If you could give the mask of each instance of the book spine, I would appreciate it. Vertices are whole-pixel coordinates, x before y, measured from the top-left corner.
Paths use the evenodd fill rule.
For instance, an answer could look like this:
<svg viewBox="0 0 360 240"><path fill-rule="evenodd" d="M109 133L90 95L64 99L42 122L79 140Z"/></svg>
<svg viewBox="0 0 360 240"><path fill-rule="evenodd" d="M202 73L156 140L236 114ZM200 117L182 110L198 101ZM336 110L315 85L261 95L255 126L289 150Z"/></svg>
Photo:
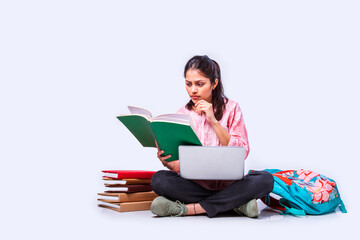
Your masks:
<svg viewBox="0 0 360 240"><path fill-rule="evenodd" d="M128 202L145 201L151 201L155 199L158 195L151 191L152 192L141 192L135 193L123 194L119 195L119 201L122 202Z"/></svg>
<svg viewBox="0 0 360 240"><path fill-rule="evenodd" d="M132 202L122 203L120 207L120 212L138 211L150 210L150 208L152 201L144 201L142 202Z"/></svg>
<svg viewBox="0 0 360 240"><path fill-rule="evenodd" d="M129 185L128 184L127 189L123 188L119 188L109 187L109 190L105 191L105 192L110 193L115 192L113 193L120 192L118 193L125 192L133 193L136 192L144 192L151 191L152 189L152 185Z"/></svg>
<svg viewBox="0 0 360 240"><path fill-rule="evenodd" d="M117 184L134 185L138 185L151 184L152 180L153 179L134 179L136 178L130 179L114 179L105 177L105 179L103 176L104 183L109 184Z"/></svg>
<svg viewBox="0 0 360 240"><path fill-rule="evenodd" d="M113 176L105 176L109 174L107 173L104 174L106 175L102 177L104 178L109 178L115 180L119 180L132 178L143 179L151 179L155 172L155 171L152 172L124 172L114 173L110 174ZM112 175L115 174L117 175Z"/></svg>
<svg viewBox="0 0 360 240"><path fill-rule="evenodd" d="M113 204L104 202L105 203L99 204L97 205L100 207L107 208L115 211L122 212L139 211L150 210L150 208L152 201L143 201L141 202L135 202L117 203L118 204L114 203Z"/></svg>
<svg viewBox="0 0 360 240"><path fill-rule="evenodd" d="M151 201L157 197L158 195L152 191L147 191L149 192L145 192L125 193L98 193L98 195L102 197L98 199L100 201L112 203L125 202L130 202L147 201Z"/></svg>

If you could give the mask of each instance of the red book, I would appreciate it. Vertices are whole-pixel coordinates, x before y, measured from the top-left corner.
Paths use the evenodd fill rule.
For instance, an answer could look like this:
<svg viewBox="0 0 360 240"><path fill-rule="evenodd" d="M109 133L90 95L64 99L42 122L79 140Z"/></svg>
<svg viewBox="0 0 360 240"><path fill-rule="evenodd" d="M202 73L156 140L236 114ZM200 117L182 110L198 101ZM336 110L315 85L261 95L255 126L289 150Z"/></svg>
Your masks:
<svg viewBox="0 0 360 240"><path fill-rule="evenodd" d="M105 177L113 179L124 179L128 178L147 179L151 179L153 175L156 171L140 170L103 170L104 176Z"/></svg>

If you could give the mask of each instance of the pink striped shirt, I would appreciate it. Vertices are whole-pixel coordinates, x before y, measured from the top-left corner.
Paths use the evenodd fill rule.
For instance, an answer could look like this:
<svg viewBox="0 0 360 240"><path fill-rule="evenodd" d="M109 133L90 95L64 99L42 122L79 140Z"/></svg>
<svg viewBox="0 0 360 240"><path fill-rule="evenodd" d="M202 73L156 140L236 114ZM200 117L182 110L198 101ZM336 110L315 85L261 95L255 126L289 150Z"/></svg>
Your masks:
<svg viewBox="0 0 360 240"><path fill-rule="evenodd" d="M223 117L219 122L222 127L227 130L231 137L228 146L240 146L244 147L245 151L245 159L249 153L249 145L246 127L245 126L244 120L239 104L231 100L229 100L226 105L225 111L223 113ZM190 115L195 128L196 133L199 139L203 146L222 146L213 128L207 121L204 115L199 115L195 112L182 107L177 113L181 113ZM194 181L202 186L210 190L220 190L234 182L235 181Z"/></svg>

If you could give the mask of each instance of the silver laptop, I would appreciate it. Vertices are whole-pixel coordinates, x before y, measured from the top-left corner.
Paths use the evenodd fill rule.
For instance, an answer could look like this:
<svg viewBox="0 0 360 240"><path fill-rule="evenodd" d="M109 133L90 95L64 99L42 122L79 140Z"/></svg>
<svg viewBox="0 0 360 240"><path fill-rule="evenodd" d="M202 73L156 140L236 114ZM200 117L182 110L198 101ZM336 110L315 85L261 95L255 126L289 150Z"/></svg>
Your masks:
<svg viewBox="0 0 360 240"><path fill-rule="evenodd" d="M180 176L186 179L197 180L241 180L244 176L244 169L245 151L243 147L212 146L179 146L179 156Z"/></svg>

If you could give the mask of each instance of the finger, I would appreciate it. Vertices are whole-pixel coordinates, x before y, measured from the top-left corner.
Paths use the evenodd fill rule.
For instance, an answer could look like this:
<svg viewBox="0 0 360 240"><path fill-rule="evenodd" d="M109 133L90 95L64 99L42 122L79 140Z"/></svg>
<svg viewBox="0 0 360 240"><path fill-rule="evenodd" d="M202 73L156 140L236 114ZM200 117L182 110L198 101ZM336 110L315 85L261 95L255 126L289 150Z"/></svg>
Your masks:
<svg viewBox="0 0 360 240"><path fill-rule="evenodd" d="M198 110L205 112L206 112L210 109L206 107L202 107Z"/></svg>
<svg viewBox="0 0 360 240"><path fill-rule="evenodd" d="M197 111L200 113L204 111L206 111L206 107L202 106L201 106L197 108Z"/></svg>
<svg viewBox="0 0 360 240"><path fill-rule="evenodd" d="M194 105L196 106L207 101L203 100L201 100L199 101Z"/></svg>
<svg viewBox="0 0 360 240"><path fill-rule="evenodd" d="M210 103L204 100L202 100L198 101L195 105L195 106L202 105L206 105L210 104Z"/></svg>
<svg viewBox="0 0 360 240"><path fill-rule="evenodd" d="M211 107L207 105L200 105L195 109L198 109L196 110L200 112L204 111L208 111Z"/></svg>
<svg viewBox="0 0 360 240"><path fill-rule="evenodd" d="M164 150L159 150L157 154L157 155L159 159L164 152Z"/></svg>
<svg viewBox="0 0 360 240"><path fill-rule="evenodd" d="M159 151L160 151L159 147L156 140L155 139L155 144L158 150Z"/></svg>
<svg viewBox="0 0 360 240"><path fill-rule="evenodd" d="M194 105L197 107L198 107L204 104L202 101L204 100L202 100L198 102Z"/></svg>
<svg viewBox="0 0 360 240"><path fill-rule="evenodd" d="M197 113L199 113L198 107L195 107L194 111Z"/></svg>
<svg viewBox="0 0 360 240"><path fill-rule="evenodd" d="M167 167L169 162L165 160L162 160L161 162L163 166Z"/></svg>
<svg viewBox="0 0 360 240"><path fill-rule="evenodd" d="M160 158L162 161L166 161L165 160L170 158L171 156L172 155L167 155Z"/></svg>
<svg viewBox="0 0 360 240"><path fill-rule="evenodd" d="M196 107L196 110L199 114L201 111L202 105L201 104Z"/></svg>

